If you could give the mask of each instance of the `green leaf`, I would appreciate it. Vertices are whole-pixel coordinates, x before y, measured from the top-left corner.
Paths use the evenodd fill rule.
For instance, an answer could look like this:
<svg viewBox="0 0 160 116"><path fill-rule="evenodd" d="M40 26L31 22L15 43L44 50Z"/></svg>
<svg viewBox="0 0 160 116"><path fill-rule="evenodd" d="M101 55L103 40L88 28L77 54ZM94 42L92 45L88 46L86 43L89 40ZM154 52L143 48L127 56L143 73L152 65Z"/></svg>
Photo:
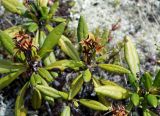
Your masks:
<svg viewBox="0 0 160 116"><path fill-rule="evenodd" d="M60 91L58 92L61 97L66 100L68 100L69 95L68 94L68 93Z"/></svg>
<svg viewBox="0 0 160 116"><path fill-rule="evenodd" d="M50 52L43 60L44 65L47 66L56 61L56 59L54 53L55 52ZM44 32L45 31L40 31L39 45L41 49L41 47L42 47L45 40L46 36Z"/></svg>
<svg viewBox="0 0 160 116"><path fill-rule="evenodd" d="M40 33L39 37L40 35L39 40L39 47L41 48L43 45L46 38L46 35L44 31L40 31Z"/></svg>
<svg viewBox="0 0 160 116"><path fill-rule="evenodd" d="M134 106L138 106L139 105L139 101L140 99L138 94L137 93L133 93L131 97L131 100L134 105Z"/></svg>
<svg viewBox="0 0 160 116"><path fill-rule="evenodd" d="M56 60L54 53L55 52L51 52L48 54L49 55L45 57L43 61L44 61L44 65L47 66L48 66L55 62Z"/></svg>
<svg viewBox="0 0 160 116"><path fill-rule="evenodd" d="M129 70L125 68L118 65L112 64L99 64L98 66L103 69L110 72L121 74L128 74L131 72Z"/></svg>
<svg viewBox="0 0 160 116"><path fill-rule="evenodd" d="M59 45L64 53L68 55L68 56L74 60L80 61L80 58L78 52L71 42L67 37L64 36L63 35L59 41Z"/></svg>
<svg viewBox="0 0 160 116"><path fill-rule="evenodd" d="M59 95L59 91L51 87L49 87L41 85L36 85L36 88L43 94L47 96L49 96L55 98L59 98L62 96Z"/></svg>
<svg viewBox="0 0 160 116"><path fill-rule="evenodd" d="M135 76L131 73L129 74L128 75L128 79L131 85L135 87L136 88L140 87L139 86L139 83L138 85L137 80Z"/></svg>
<svg viewBox="0 0 160 116"><path fill-rule="evenodd" d="M22 65L24 64L18 63L14 63L8 60L0 60L0 65L1 63L0 68L0 74L12 72L15 72L21 69L26 69L26 66Z"/></svg>
<svg viewBox="0 0 160 116"><path fill-rule="evenodd" d="M23 28L23 26L21 25L17 25L19 26L13 26L3 31L10 36L12 38L14 38L15 37L18 32L19 34L19 30L20 32Z"/></svg>
<svg viewBox="0 0 160 116"><path fill-rule="evenodd" d="M158 116L158 115L151 111L152 110L146 109L143 111L143 116Z"/></svg>
<svg viewBox="0 0 160 116"><path fill-rule="evenodd" d="M47 5L49 1L50 0L38 0L40 8L41 7L47 7Z"/></svg>
<svg viewBox="0 0 160 116"><path fill-rule="evenodd" d="M51 25L47 24L46 27L46 29L50 32L54 29Z"/></svg>
<svg viewBox="0 0 160 116"><path fill-rule="evenodd" d="M36 86L38 84L42 84L42 79L40 75L35 73L36 72L34 72L31 77L30 80L32 86Z"/></svg>
<svg viewBox="0 0 160 116"><path fill-rule="evenodd" d="M90 81L92 76L90 70L88 69L84 71L83 74L83 78L85 82L89 82Z"/></svg>
<svg viewBox="0 0 160 116"><path fill-rule="evenodd" d="M40 19L40 20L44 20L48 19L49 8L47 7L40 7L39 9L42 16Z"/></svg>
<svg viewBox="0 0 160 116"><path fill-rule="evenodd" d="M97 79L95 78L97 77L93 77L92 79L94 86L94 87L98 87L102 85L101 84L99 80Z"/></svg>
<svg viewBox="0 0 160 116"><path fill-rule="evenodd" d="M16 72L12 73L9 74L4 77L0 78L0 90L1 90L7 86L15 80L20 74L24 72L24 69L20 70Z"/></svg>
<svg viewBox="0 0 160 116"><path fill-rule="evenodd" d="M50 65L45 67L47 68L45 69L50 70L56 68L60 69L62 71L66 69L66 68L70 68L75 70L79 70L80 67L84 67L84 66L83 62L79 61L69 60L59 60L61 61L56 61Z"/></svg>
<svg viewBox="0 0 160 116"><path fill-rule="evenodd" d="M153 106L155 109L157 107L158 103L157 97L154 95L151 94L147 95L147 100L149 105Z"/></svg>
<svg viewBox="0 0 160 116"><path fill-rule="evenodd" d="M54 79L50 73L44 68L40 68L39 67L38 72L42 78L43 77L47 82L52 82Z"/></svg>
<svg viewBox="0 0 160 116"><path fill-rule="evenodd" d="M34 49L39 48L39 43L40 33L38 29L36 32L36 34L32 41L33 46L37 47Z"/></svg>
<svg viewBox="0 0 160 116"><path fill-rule="evenodd" d="M69 106L65 106L61 114L61 116L71 116L70 106L69 108Z"/></svg>
<svg viewBox="0 0 160 116"><path fill-rule="evenodd" d="M78 102L76 101L78 100L73 100L73 103L76 108L80 107L79 106Z"/></svg>
<svg viewBox="0 0 160 116"><path fill-rule="evenodd" d="M0 42L1 42L3 47L4 47L6 51L12 55L14 55L14 50L15 46L12 38L6 33L2 31L0 31Z"/></svg>
<svg viewBox="0 0 160 116"><path fill-rule="evenodd" d="M40 92L38 91L40 90L34 89L33 92L31 102L32 106L35 110L40 108L42 103L42 97Z"/></svg>
<svg viewBox="0 0 160 116"><path fill-rule="evenodd" d="M30 82L32 86L36 86L35 75L35 74L34 72L30 78Z"/></svg>
<svg viewBox="0 0 160 116"><path fill-rule="evenodd" d="M150 87L151 89L152 83L152 79L151 75L147 72L144 72L146 73L142 76L141 80L143 83L147 91L149 91Z"/></svg>
<svg viewBox="0 0 160 116"><path fill-rule="evenodd" d="M9 12L15 13L21 15L25 12L25 8L23 4L17 0L12 1L14 0L2 0L2 4L6 10L11 11Z"/></svg>
<svg viewBox="0 0 160 116"><path fill-rule="evenodd" d="M114 82L108 80L102 79L101 78L100 83L103 85L109 85L116 86L120 86Z"/></svg>
<svg viewBox="0 0 160 116"><path fill-rule="evenodd" d="M97 94L99 101L109 108L111 108L111 104L106 98L104 95L97 93ZM101 86L101 82L99 82L103 80L99 80L94 77L92 78L94 86L94 87L98 87ZM108 85L108 82L107 83ZM106 83L105 82L105 84L106 84Z"/></svg>
<svg viewBox="0 0 160 116"><path fill-rule="evenodd" d="M144 110L143 112L143 116L152 116L148 110Z"/></svg>
<svg viewBox="0 0 160 116"><path fill-rule="evenodd" d="M68 99L68 94L64 92L60 91L57 90L51 87L42 85L36 85L36 87L43 95L54 98L59 98Z"/></svg>
<svg viewBox="0 0 160 116"><path fill-rule="evenodd" d="M19 93L16 99L15 112L15 116L26 116L27 114L27 110L24 106L24 99L26 91L29 86L29 85L28 81L19 92Z"/></svg>
<svg viewBox="0 0 160 116"><path fill-rule="evenodd" d="M53 14L54 16L55 14L58 9L59 4L59 0L55 0L57 1L54 1L54 3L51 7L49 13L49 18L52 18Z"/></svg>
<svg viewBox="0 0 160 116"><path fill-rule="evenodd" d="M28 31L30 32L34 32L38 29L38 25L35 23L30 23L30 25L28 27Z"/></svg>
<svg viewBox="0 0 160 116"><path fill-rule="evenodd" d="M47 82L41 77L41 84L45 86L49 86Z"/></svg>
<svg viewBox="0 0 160 116"><path fill-rule="evenodd" d="M129 96L129 91L124 88L123 88L119 86L110 85L106 85L104 86L100 86L95 88L95 92L106 96L111 98L116 99L118 100L119 98L119 100L124 99L128 98Z"/></svg>
<svg viewBox="0 0 160 116"><path fill-rule="evenodd" d="M108 111L106 110L110 109L101 103L97 101L88 99L80 99L79 102L83 105L94 110L104 111Z"/></svg>
<svg viewBox="0 0 160 116"><path fill-rule="evenodd" d="M160 69L156 76L154 81L153 84L154 87L160 87Z"/></svg>
<svg viewBox="0 0 160 116"><path fill-rule="evenodd" d="M125 42L124 47L124 51L126 60L131 71L136 78L137 76L138 71L139 73L139 67L140 63L139 62L139 58L135 47L130 38L126 36L124 39Z"/></svg>
<svg viewBox="0 0 160 116"><path fill-rule="evenodd" d="M53 98L49 96L44 96L44 99L50 103L48 104L53 104L54 102L54 98Z"/></svg>
<svg viewBox="0 0 160 116"><path fill-rule="evenodd" d="M88 34L88 27L83 16L80 16L80 17L77 30L77 34L78 42L79 42L83 39L87 38Z"/></svg>
<svg viewBox="0 0 160 116"><path fill-rule="evenodd" d="M70 100L74 98L78 93L81 89L83 84L83 80L82 75L81 73L79 76L74 79L71 85L69 93L69 98L68 99Z"/></svg>
<svg viewBox="0 0 160 116"><path fill-rule="evenodd" d="M57 17L50 20L53 22L56 22L61 23L66 21L67 20L61 17Z"/></svg>
<svg viewBox="0 0 160 116"><path fill-rule="evenodd" d="M105 88L106 85L106 90L105 89L103 90L108 92L110 91L110 88L111 90L113 86L113 91L111 93L107 93L105 94L106 93L102 91L102 93L100 92L100 95L101 94L105 93L103 94L106 96L108 96L114 99L116 99L116 98L113 97L117 97L118 100L119 97L119 99L123 99L123 96L125 100L125 96L127 98L129 94L129 90L128 92L125 88L123 88L117 84L111 81L103 79L102 78L99 82L101 83L99 84L104 86L99 86L99 87L103 87L101 89L104 88ZM117 93L117 96L115 95L117 90L118 91L121 93ZM100 89L99 90L96 92L99 93Z"/></svg>
<svg viewBox="0 0 160 116"><path fill-rule="evenodd" d="M65 23L62 23L60 24L51 31L45 40L43 45L40 49L39 54L42 58L48 54L48 53L52 51L53 47L57 44L63 32L65 27Z"/></svg>

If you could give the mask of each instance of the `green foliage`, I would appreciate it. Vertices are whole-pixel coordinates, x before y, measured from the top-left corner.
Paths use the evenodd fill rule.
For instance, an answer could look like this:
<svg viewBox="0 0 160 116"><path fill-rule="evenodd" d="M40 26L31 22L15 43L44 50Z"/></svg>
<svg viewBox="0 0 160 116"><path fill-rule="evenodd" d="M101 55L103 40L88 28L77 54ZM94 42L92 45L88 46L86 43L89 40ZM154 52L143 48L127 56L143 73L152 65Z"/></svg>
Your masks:
<svg viewBox="0 0 160 116"><path fill-rule="evenodd" d="M127 74L131 72L129 70L122 67L118 65L110 64L99 64L98 66L103 69L110 72L121 74Z"/></svg>
<svg viewBox="0 0 160 116"><path fill-rule="evenodd" d="M42 78L43 78L48 82L52 82L54 79L50 73L44 68L40 68L39 67L38 72Z"/></svg>
<svg viewBox="0 0 160 116"><path fill-rule="evenodd" d="M106 85L104 86L100 86L95 88L95 91L100 94L107 96L114 99L125 99L129 97L129 91L117 85L118 86L112 85Z"/></svg>
<svg viewBox="0 0 160 116"><path fill-rule="evenodd" d="M81 67L84 67L84 63L80 61L68 60L58 60L60 61L56 61L48 66L46 66L46 69L49 70L56 68L60 69L62 71L66 69L66 68L70 68L76 70L77 70Z"/></svg>
<svg viewBox="0 0 160 116"><path fill-rule="evenodd" d="M15 52L14 51L15 46L13 41L11 37L6 33L2 31L0 31L0 41L5 49L8 50L6 51L12 55L14 55Z"/></svg>
<svg viewBox="0 0 160 116"><path fill-rule="evenodd" d="M154 81L153 82L153 86L158 87L160 87L160 83L159 85L160 81L160 71L159 71L156 76Z"/></svg>
<svg viewBox="0 0 160 116"><path fill-rule="evenodd" d="M110 109L101 103L94 100L86 99L80 99L79 102L83 105L92 109L97 110L104 111L108 111L106 110Z"/></svg>
<svg viewBox="0 0 160 116"><path fill-rule="evenodd" d="M140 99L138 94L137 93L133 93L131 97L131 100L134 105L134 106L138 106L139 104Z"/></svg>
<svg viewBox="0 0 160 116"><path fill-rule="evenodd" d="M90 70L88 69L83 72L83 76L84 82L90 82L92 76Z"/></svg>
<svg viewBox="0 0 160 116"><path fill-rule="evenodd" d="M50 32L50 33L45 40L42 47L41 48L39 52L39 54L42 58L46 56L46 54L47 54L52 51L53 47L57 44L63 32L65 27L65 23L62 23L60 24Z"/></svg>
<svg viewBox="0 0 160 116"><path fill-rule="evenodd" d="M42 96L39 90L35 89L33 91L32 100L31 98L32 107L35 109L39 109L41 107L42 101Z"/></svg>
<svg viewBox="0 0 160 116"><path fill-rule="evenodd" d="M88 27L83 16L80 16L79 22L78 24L77 33L78 41L79 43L82 39L86 39L88 35Z"/></svg>
<svg viewBox="0 0 160 116"><path fill-rule="evenodd" d="M5 8L7 10L13 13L15 13L21 15L24 13L25 9L24 5L17 0L12 1L14 0L2 0L2 4Z"/></svg>
<svg viewBox="0 0 160 116"><path fill-rule="evenodd" d="M125 43L124 48L125 57L129 67L134 76L136 77L136 75L139 71L139 60L137 52L134 45L129 37L126 36L124 39Z"/></svg>
<svg viewBox="0 0 160 116"><path fill-rule="evenodd" d="M78 76L78 77L74 79L71 85L71 87L69 93L69 98L68 99L70 100L74 98L78 93L81 89L83 84L83 81L82 74Z"/></svg>
<svg viewBox="0 0 160 116"><path fill-rule="evenodd" d="M20 74L24 72L24 69L20 69L22 70L19 70L16 72L11 73L7 75L2 78L0 78L0 90L6 87L16 79Z"/></svg>
<svg viewBox="0 0 160 116"><path fill-rule="evenodd" d="M61 114L61 116L71 116L70 106L69 108L69 106L66 106L63 110Z"/></svg>
<svg viewBox="0 0 160 116"><path fill-rule="evenodd" d="M71 42L67 37L63 36L62 36L59 41L59 45L64 53L66 54L71 58L73 59L71 60L75 60L80 61L80 58L78 52Z"/></svg>
<svg viewBox="0 0 160 116"><path fill-rule="evenodd" d="M24 98L26 91L29 86L29 83L26 83L21 90L20 90L16 100L15 110L15 114L16 116L20 116L24 115L25 116L27 114L27 110L24 106Z"/></svg>
<svg viewBox="0 0 160 116"><path fill-rule="evenodd" d="M128 107L126 108L131 109L128 111L131 111L132 108L137 107L142 108L144 116L147 116L156 115L154 116L158 115L154 113L147 107L152 107L156 108L158 104L157 96L159 92L159 77L159 73L158 72L155 78L155 79L151 76L149 72L145 72L140 78L141 79L137 78L139 70L139 59L137 54L136 49L131 41L129 37L125 37L124 41L125 41L124 49L125 57L131 72L133 73L128 74L128 79L130 83L134 89L131 96L130 95L131 104L134 104L132 105L128 105Z"/></svg>
<svg viewBox="0 0 160 116"><path fill-rule="evenodd" d="M5 8L11 12L20 15L27 20L21 25L10 27L10 28L0 32L0 42L5 50L9 53L6 60L0 60L0 74L3 74L0 80L0 90L2 90L14 81L19 80L23 82L23 88L20 90L16 99L15 112L15 116L27 115L27 109L25 103L26 97L31 100L32 109L39 110L44 103L43 101L47 102L51 105L58 102L64 102L65 106L61 112L61 116L70 116L74 107L79 107L79 104L94 110L103 111L108 111L114 113L114 104L106 98L112 98L109 100L125 100L129 98L129 104L126 108L130 112L135 107L142 108L144 116L155 115L150 109L150 107L156 108L158 105L160 86L160 73L159 71L154 79L148 71L139 79L136 74L140 72L139 65L139 60L136 49L130 38L126 36L123 41L117 45L119 50L114 48L108 49L109 40L110 38L111 30L105 30L100 36L98 31L94 34L88 32L88 27L83 16L80 16L77 31L77 36L78 42L73 44L69 38L63 35L67 20L60 17L54 17L55 14L59 6L59 1L55 0L53 5L49 6L48 0L37 0L23 4L17 1L13 3L13 0L2 0L2 3ZM108 75L113 74L119 74L120 76L124 75L128 77L128 81L132 87L130 91L127 87L123 87L114 82L107 80L102 77L95 77L93 72L98 70L108 71ZM55 80L61 80L61 72L67 72L67 68L71 72L76 72L78 76L68 81L61 82L66 88L52 86ZM121 50L124 47L124 56L128 65L128 69L121 66L117 55ZM55 47L64 53L67 57L63 59L58 57L56 57L54 49ZM84 94L87 86L92 87L90 91L95 93L95 100L89 99L93 97L89 94L88 96ZM56 22L57 26L53 27L51 25L52 22ZM80 44L80 49L77 49L76 45ZM109 54L107 50L111 50ZM27 93L28 89L31 93ZM99 62L97 62L99 58Z"/></svg>

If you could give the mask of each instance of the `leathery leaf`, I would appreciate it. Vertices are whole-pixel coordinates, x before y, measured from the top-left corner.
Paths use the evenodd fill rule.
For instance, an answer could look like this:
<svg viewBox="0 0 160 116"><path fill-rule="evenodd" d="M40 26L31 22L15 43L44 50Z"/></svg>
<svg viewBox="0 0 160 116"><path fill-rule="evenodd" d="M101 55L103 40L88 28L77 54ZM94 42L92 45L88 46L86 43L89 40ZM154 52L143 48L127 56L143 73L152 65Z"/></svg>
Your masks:
<svg viewBox="0 0 160 116"><path fill-rule="evenodd" d="M127 69L118 65L112 64L99 64L98 66L103 69L110 72L121 74L127 74L131 72Z"/></svg>
<svg viewBox="0 0 160 116"><path fill-rule="evenodd" d="M69 106L65 106L61 114L61 116L71 116L71 111Z"/></svg>
<svg viewBox="0 0 160 116"><path fill-rule="evenodd" d="M98 98L101 103L103 103L106 107L111 108L111 103L105 98L107 97L101 94L97 93ZM102 84L100 81L102 81L95 78L97 77L93 77L92 79L93 81L94 87L98 87L103 85ZM108 82L107 83L108 85ZM105 84L106 84L106 83L105 82Z"/></svg>
<svg viewBox="0 0 160 116"><path fill-rule="evenodd" d="M160 69L156 76L154 81L153 84L154 87L160 87Z"/></svg>
<svg viewBox="0 0 160 116"><path fill-rule="evenodd" d="M147 72L144 72L146 73L142 76L141 80L143 83L147 91L149 91L150 87L151 89L152 83L152 79L151 75Z"/></svg>
<svg viewBox="0 0 160 116"><path fill-rule="evenodd" d="M105 111L106 111L110 108L108 107L107 107L101 103L97 101L88 99L80 99L79 102L83 105L94 110Z"/></svg>
<svg viewBox="0 0 160 116"><path fill-rule="evenodd" d="M157 107L158 103L157 97L154 95L150 94L148 95L147 96L147 101L149 104L150 105L154 107L155 109Z"/></svg>
<svg viewBox="0 0 160 116"><path fill-rule="evenodd" d="M49 34L45 40L43 45L40 49L39 54L42 58L48 54L48 53L52 51L52 49L58 42L63 32L65 27L65 23L62 23L60 24L53 29Z"/></svg>
<svg viewBox="0 0 160 116"><path fill-rule="evenodd" d="M51 87L42 85L36 85L36 87L42 94L55 98L59 98L62 96L59 95L59 91Z"/></svg>
<svg viewBox="0 0 160 116"><path fill-rule="evenodd" d="M85 82L89 82L90 81L92 76L90 70L88 69L84 71L83 74L83 78Z"/></svg>
<svg viewBox="0 0 160 116"><path fill-rule="evenodd" d="M39 90L35 89L33 91L31 102L33 108L35 109L39 109L41 107L42 99L41 92L40 94Z"/></svg>
<svg viewBox="0 0 160 116"><path fill-rule="evenodd" d="M124 39L125 42L124 47L124 51L126 60L131 71L136 78L136 75L139 71L139 66L140 62L139 64L139 58L135 47L131 40L127 35Z"/></svg>
<svg viewBox="0 0 160 116"><path fill-rule="evenodd" d="M137 93L133 93L131 97L131 100L134 105L134 106L138 106L139 104L140 99L138 94Z"/></svg>
<svg viewBox="0 0 160 116"><path fill-rule="evenodd" d="M36 85L36 87L43 95L54 98L59 98L68 99L68 94L65 92L59 91L51 87L42 85Z"/></svg>
<svg viewBox="0 0 160 116"><path fill-rule="evenodd" d="M8 34L3 31L0 31L0 42L1 42L3 47L4 47L6 51L12 55L14 55L14 50L15 46L13 40Z"/></svg>
<svg viewBox="0 0 160 116"><path fill-rule="evenodd" d="M71 60L75 60L80 61L80 58L78 52L71 42L67 37L63 36L62 36L59 41L59 43L58 43L64 53L66 54L71 58L73 59Z"/></svg>
<svg viewBox="0 0 160 116"><path fill-rule="evenodd" d="M83 84L83 78L81 73L79 76L74 79L71 85L71 87L69 93L69 98L68 99L70 100L74 98L78 93L81 89Z"/></svg>
<svg viewBox="0 0 160 116"><path fill-rule="evenodd" d="M15 72L21 69L25 69L26 68L23 64L19 63L14 63L8 60L0 60L0 74L12 72Z"/></svg>
<svg viewBox="0 0 160 116"><path fill-rule="evenodd" d="M4 77L0 78L0 90L4 88L14 81L20 74L24 72L24 69L18 71L17 72L11 73L7 75Z"/></svg>
<svg viewBox="0 0 160 116"><path fill-rule="evenodd" d="M12 1L14 0L2 0L2 4L6 10L11 11L9 12L15 13L20 15L24 13L25 9L24 5L20 2L17 0Z"/></svg>
<svg viewBox="0 0 160 116"><path fill-rule="evenodd" d="M15 111L15 116L26 116L27 114L27 110L24 106L24 99L25 93L28 87L29 87L29 83L27 82L19 92L19 93L16 100Z"/></svg>
<svg viewBox="0 0 160 116"><path fill-rule="evenodd" d="M43 77L47 82L52 82L54 79L48 71L44 68L40 68L39 67L38 72L42 78Z"/></svg>
<svg viewBox="0 0 160 116"><path fill-rule="evenodd" d="M61 70L62 71L66 69L66 68L70 68L76 70L77 70L81 67L85 67L84 66L83 62L79 61L69 60L58 60L60 61L56 61L48 66L46 66L46 69L49 70L56 68L57 70L57 68Z"/></svg>
<svg viewBox="0 0 160 116"><path fill-rule="evenodd" d="M79 42L83 39L87 38L88 34L88 27L83 16L80 16L79 22L78 25L77 32L78 42Z"/></svg>
<svg viewBox="0 0 160 116"><path fill-rule="evenodd" d="M129 91L124 88L120 87L121 86L110 85L106 85L104 86L100 86L95 88L95 92L100 94L104 95L113 99L118 99L116 100L120 99L119 100L128 98L129 96Z"/></svg>

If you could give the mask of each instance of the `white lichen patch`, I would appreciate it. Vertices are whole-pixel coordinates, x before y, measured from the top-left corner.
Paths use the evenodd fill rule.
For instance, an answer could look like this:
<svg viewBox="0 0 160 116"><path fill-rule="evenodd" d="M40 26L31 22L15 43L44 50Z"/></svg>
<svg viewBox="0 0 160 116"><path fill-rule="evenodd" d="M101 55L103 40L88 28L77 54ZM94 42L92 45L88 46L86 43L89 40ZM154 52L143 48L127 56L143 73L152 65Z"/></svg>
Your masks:
<svg viewBox="0 0 160 116"><path fill-rule="evenodd" d="M4 100L4 96L3 98L0 94L0 116L14 116L14 109L12 109L14 100L13 99L9 100Z"/></svg>
<svg viewBox="0 0 160 116"><path fill-rule="evenodd" d="M78 24L78 21L80 14L84 16L89 26L90 31L92 31L98 27L105 29L106 28L111 28L111 25L115 23L120 19L121 19L120 26L121 24L121 28L115 32L114 33L114 39L113 43L117 43L117 41L121 41L125 35L129 35L137 45L139 55L142 65L149 58L147 57L151 57L151 59L159 59L155 57L158 52L156 49L155 43L157 43L160 39L160 32L159 34L160 26L160 18L159 16L160 12L159 7L160 9L160 1L156 0L76 0L76 2L75 6L71 9L72 13L71 16L73 20L70 24L71 29L72 28L76 28ZM141 66L144 67L146 66Z"/></svg>

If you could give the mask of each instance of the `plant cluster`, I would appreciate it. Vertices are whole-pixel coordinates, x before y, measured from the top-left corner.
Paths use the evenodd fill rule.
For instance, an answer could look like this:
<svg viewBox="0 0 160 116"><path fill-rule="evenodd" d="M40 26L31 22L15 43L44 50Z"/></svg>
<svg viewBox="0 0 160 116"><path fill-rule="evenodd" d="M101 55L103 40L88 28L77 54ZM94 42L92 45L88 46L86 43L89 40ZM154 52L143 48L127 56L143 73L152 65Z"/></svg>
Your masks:
<svg viewBox="0 0 160 116"><path fill-rule="evenodd" d="M122 116L127 115L135 109L138 108L142 110L144 116L157 116L154 112L159 104L160 82L160 73L159 71L154 79L148 72L147 72L142 75L137 74L140 72L139 60L136 49L130 38L127 35L122 42L118 46L118 51L112 47L111 54L108 53L108 44L111 38L111 32L119 28L118 23L112 26L112 29L104 32L103 34L98 36L88 32L88 28L83 16L80 17L77 32L77 41L76 45L72 43L70 39L63 35L67 20L60 17L53 17L58 8L59 1L55 0L53 3L48 0L26 0L22 3L17 0L2 0L3 6L9 11L17 14L24 18L25 20L24 24L11 27L3 31L0 31L0 43L8 54L6 59L0 60L0 72L3 76L0 80L0 90L1 90L18 80L22 80L23 84L17 95L15 106L15 115L18 116L27 115L27 109L31 109L29 104L25 103L31 103L31 108L37 110L42 107L44 103L48 103L52 106L57 106L63 102L64 106L61 112L61 116L71 116L77 108L83 106L93 110L101 111L105 114L116 116ZM93 72L97 69L103 70L109 73L121 75L122 79L125 74L131 88L123 87L116 83L101 77L96 77ZM58 81L62 72L66 72L67 68L69 72L74 72L78 75L75 78L71 79L71 83L67 83L64 79L63 85L68 85L67 89L62 87L53 86L54 81ZM115 58L121 50L123 50L126 63L129 66L115 62ZM66 55L66 59L60 59L55 56L55 47L58 47ZM120 100L125 100L126 104L116 105L112 102L117 102ZM52 26L53 21L58 26L52 27ZM48 112L50 116L53 112ZM110 62L111 58L114 61Z"/></svg>

